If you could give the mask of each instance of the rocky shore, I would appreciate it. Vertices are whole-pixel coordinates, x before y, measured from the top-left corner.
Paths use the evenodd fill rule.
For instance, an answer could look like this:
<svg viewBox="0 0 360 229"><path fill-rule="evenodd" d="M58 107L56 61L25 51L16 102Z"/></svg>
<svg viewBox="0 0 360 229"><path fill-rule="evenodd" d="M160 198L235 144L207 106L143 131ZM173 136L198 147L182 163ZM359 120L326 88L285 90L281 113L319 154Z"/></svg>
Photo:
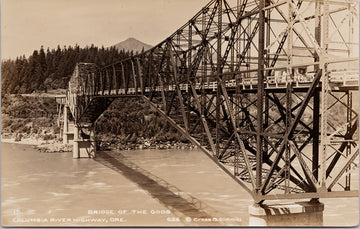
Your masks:
<svg viewBox="0 0 360 229"><path fill-rule="evenodd" d="M61 141L57 139L47 140L37 137L36 139L33 135L32 137L24 136L21 134L16 134L15 137L9 137L9 135L4 135L7 137L2 136L1 141L1 142L10 143L22 144L29 145L35 149L36 149L41 152L46 153L54 153L71 152L72 150L72 145L64 145Z"/></svg>
<svg viewBox="0 0 360 229"><path fill-rule="evenodd" d="M44 142L38 145L35 145L34 148L43 153L56 153L71 152L73 149L72 145L67 144L65 145L60 141L46 141L48 142Z"/></svg>
<svg viewBox="0 0 360 229"><path fill-rule="evenodd" d="M106 151L114 149L121 150L133 150L152 149L157 149L161 150L170 149L197 149L197 146L196 146L191 143L186 143L173 141L157 142L152 142L148 140L139 143L137 142L126 142L100 141L97 142L97 146L98 150L102 151Z"/></svg>
<svg viewBox="0 0 360 229"><path fill-rule="evenodd" d="M170 149L181 149L185 150L192 149L197 149L197 147L191 143L186 142L170 141L156 141L153 139L148 139L140 138L133 141L126 141L123 139L118 138L114 138L110 140L101 140L101 138L97 138L97 150L101 151L120 150L132 150L155 149L163 150ZM21 134L2 134L2 142L22 144L32 145L36 149L41 152L46 153L53 153L72 152L72 145L64 145L61 139L54 138L50 140L42 137L36 136L29 136Z"/></svg>

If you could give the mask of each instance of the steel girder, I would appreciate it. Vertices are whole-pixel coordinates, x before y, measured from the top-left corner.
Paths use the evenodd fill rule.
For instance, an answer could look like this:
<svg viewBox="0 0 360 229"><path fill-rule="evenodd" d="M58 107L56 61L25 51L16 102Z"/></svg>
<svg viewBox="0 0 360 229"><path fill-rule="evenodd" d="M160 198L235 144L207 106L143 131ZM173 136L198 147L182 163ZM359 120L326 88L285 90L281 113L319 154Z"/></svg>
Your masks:
<svg viewBox="0 0 360 229"><path fill-rule="evenodd" d="M268 199L311 198L358 196L357 192L350 191L358 188L350 183L352 171L358 168L358 109L352 101L358 90L358 69L351 66L358 60L358 54L354 50L357 44L356 32L358 5L356 1L342 1L240 0L212 0L184 25L158 45L147 51L96 70L82 66L87 74L78 74L75 70L72 82L68 95L68 100L76 122L82 122L88 116L86 112L98 98L113 98L121 96L139 96L212 159L220 167L252 195L258 203ZM342 27L346 22L349 26L347 30ZM108 106L99 106L100 111Z"/></svg>

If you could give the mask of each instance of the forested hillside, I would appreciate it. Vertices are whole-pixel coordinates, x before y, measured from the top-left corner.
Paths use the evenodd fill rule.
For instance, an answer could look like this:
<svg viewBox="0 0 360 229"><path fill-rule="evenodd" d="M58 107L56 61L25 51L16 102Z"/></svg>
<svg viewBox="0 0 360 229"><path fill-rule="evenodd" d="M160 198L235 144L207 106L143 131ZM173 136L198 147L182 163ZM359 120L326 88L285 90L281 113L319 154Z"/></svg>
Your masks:
<svg viewBox="0 0 360 229"><path fill-rule="evenodd" d="M145 148L158 146L159 148L174 147L190 147L189 141L159 115L158 115L149 107L151 106L141 99L137 98L126 98L117 98L104 113L100 116L95 125L95 131L100 140L107 145L121 149L129 149L133 148L137 145L141 145Z"/></svg>
<svg viewBox="0 0 360 229"><path fill-rule="evenodd" d="M46 140L55 138L61 132L56 122L58 115L56 103L53 98L42 98L29 96L13 95L3 95L1 101L1 130L2 138L14 138L19 134L26 138L41 139Z"/></svg>
<svg viewBox="0 0 360 229"><path fill-rule="evenodd" d="M46 51L42 48L34 51L32 55L27 58L25 56L19 57L14 60L3 60L1 70L2 98L1 102L2 108L2 138L15 138L19 136L26 138L47 140L60 139L60 130L57 124L58 114L55 100L51 98L45 98L29 95L17 95L38 92L45 92L51 89L67 88L69 79L77 62L88 62L97 64L99 67L110 64L135 54L131 51L118 51L118 47L100 48L93 46L83 48L70 46ZM157 146L161 148L176 147L189 148L188 141L166 122L159 117L142 100L118 98L101 117L96 123L96 132L100 149L115 147L119 149L133 149L140 145L144 148Z"/></svg>
<svg viewBox="0 0 360 229"><path fill-rule="evenodd" d="M115 47L107 48L99 48L92 45L84 48L70 46L61 48L59 46L55 49L50 50L49 48L45 51L42 46L40 50L36 50L27 59L25 56L19 57L14 60L2 60L1 67L1 85L2 95L7 94L22 93L31 93L35 91L46 91L50 89L66 88L67 84L77 62L88 62L95 63L99 66L107 65L127 57L133 54L132 52L118 51Z"/></svg>

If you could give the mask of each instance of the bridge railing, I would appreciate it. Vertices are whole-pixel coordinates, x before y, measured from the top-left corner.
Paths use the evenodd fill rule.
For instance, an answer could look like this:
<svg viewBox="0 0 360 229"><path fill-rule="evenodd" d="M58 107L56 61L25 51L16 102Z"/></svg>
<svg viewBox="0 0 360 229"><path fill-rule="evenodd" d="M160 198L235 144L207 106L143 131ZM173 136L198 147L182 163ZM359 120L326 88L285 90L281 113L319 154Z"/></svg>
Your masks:
<svg viewBox="0 0 360 229"><path fill-rule="evenodd" d="M157 93L163 91L174 91L178 88L185 93L190 92L190 82L183 80L179 82L171 80L171 76L164 76L159 71L157 78L154 72L148 72L147 75L143 74L145 70L145 66L140 64L139 59L143 58L148 53L144 53L132 58L127 59L122 62L115 64L110 68L108 67L100 68L91 63L78 63L69 82L69 87L67 97L70 105L70 109L76 120L80 117L91 100L95 96L124 95L135 95ZM291 76L284 70L274 70L272 74L264 79L265 88L279 88L284 87L289 83L295 86L303 86L310 85L314 78L314 72L307 72L299 73L297 69ZM258 83L257 75L251 76L244 74L227 72L222 74L230 79L224 81L226 88L251 89L257 88ZM333 71L329 72L329 81L344 86L351 86L358 85L359 79L358 75L359 71L355 69L351 70ZM211 74L204 78L202 75L193 77L194 86L196 90L205 89L216 91L218 86L218 80ZM153 79L148 79L149 83L145 83L143 79L153 77ZM170 70L167 74L174 74ZM118 69L116 66L122 66ZM227 77L231 74L231 78Z"/></svg>

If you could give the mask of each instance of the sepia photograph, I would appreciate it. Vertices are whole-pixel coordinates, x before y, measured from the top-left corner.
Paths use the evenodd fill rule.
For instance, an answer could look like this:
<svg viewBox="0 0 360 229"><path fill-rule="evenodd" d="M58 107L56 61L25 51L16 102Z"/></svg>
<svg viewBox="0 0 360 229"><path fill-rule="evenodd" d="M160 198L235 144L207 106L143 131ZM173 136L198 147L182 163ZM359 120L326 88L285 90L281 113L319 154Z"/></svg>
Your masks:
<svg viewBox="0 0 360 229"><path fill-rule="evenodd" d="M1 0L1 223L2 227L219 227L354 227L359 225L359 0L64 0Z"/></svg>

